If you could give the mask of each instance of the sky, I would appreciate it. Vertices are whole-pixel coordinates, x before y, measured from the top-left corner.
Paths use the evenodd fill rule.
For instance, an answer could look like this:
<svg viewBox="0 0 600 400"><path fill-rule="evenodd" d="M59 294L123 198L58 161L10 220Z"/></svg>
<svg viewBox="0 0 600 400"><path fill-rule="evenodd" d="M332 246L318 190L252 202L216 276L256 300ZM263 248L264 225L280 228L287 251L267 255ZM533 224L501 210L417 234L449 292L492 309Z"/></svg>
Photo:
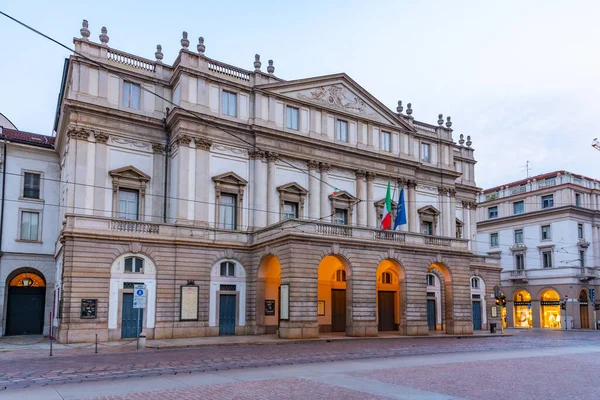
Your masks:
<svg viewBox="0 0 600 400"><path fill-rule="evenodd" d="M309 0L298 2L272 1L214 1L182 0L173 2L112 0L88 2L64 0L42 1L2 0L0 9L71 47L73 37L78 37L82 19L88 19L92 39L97 42L101 27L107 26L110 47L152 59L158 43L163 46L164 62L171 64L177 56L182 31L187 30L193 51L199 36L205 37L206 56L250 70L256 53L260 54L265 70L268 59L273 59L277 76L287 80L344 72L395 112L397 100L412 104L413 116L418 120L435 124L439 113L452 117L455 142L461 133L471 136L477 162L475 173L477 185L483 189L528 177L525 166L529 160L530 176L556 170L566 170L600 179L600 152L591 147L592 140L600 135L600 51L599 1L426 1L399 1ZM64 60L70 53L0 15L0 111L21 130L51 135Z"/></svg>

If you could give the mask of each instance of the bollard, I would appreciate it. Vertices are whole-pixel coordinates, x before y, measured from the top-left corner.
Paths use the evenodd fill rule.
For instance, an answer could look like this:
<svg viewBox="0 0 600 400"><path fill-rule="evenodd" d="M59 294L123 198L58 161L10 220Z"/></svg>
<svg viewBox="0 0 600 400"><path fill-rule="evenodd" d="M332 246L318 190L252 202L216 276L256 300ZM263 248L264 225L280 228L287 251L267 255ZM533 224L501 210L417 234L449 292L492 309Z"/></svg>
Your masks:
<svg viewBox="0 0 600 400"><path fill-rule="evenodd" d="M146 334L142 332L142 334L141 332L138 339L139 341L138 351L140 349L144 349L146 344Z"/></svg>
<svg viewBox="0 0 600 400"><path fill-rule="evenodd" d="M95 338L95 352L97 355L98 351L98 336L96 333Z"/></svg>

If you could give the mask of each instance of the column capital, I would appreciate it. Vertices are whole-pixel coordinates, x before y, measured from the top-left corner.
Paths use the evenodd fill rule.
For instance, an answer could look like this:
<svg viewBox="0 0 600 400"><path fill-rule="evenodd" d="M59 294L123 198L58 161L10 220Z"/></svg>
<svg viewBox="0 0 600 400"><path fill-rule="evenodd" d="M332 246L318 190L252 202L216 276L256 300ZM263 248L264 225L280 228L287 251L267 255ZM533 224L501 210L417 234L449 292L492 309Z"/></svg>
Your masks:
<svg viewBox="0 0 600 400"><path fill-rule="evenodd" d="M210 149L212 145L212 141L209 140L205 138L196 138L195 140L196 148L199 149L206 150L210 150Z"/></svg>
<svg viewBox="0 0 600 400"><path fill-rule="evenodd" d="M357 179L361 179L361 180L365 178L366 176L366 171L362 170L356 170L355 173Z"/></svg>
<svg viewBox="0 0 600 400"><path fill-rule="evenodd" d="M106 143L108 140L109 139L109 135L106 133L98 131L93 131L94 137L97 143Z"/></svg>
<svg viewBox="0 0 600 400"><path fill-rule="evenodd" d="M250 159L258 159L262 160L265 156L265 152L254 148L248 151L248 152Z"/></svg>
<svg viewBox="0 0 600 400"><path fill-rule="evenodd" d="M165 146L159 143L153 143L152 145L153 153L158 154L163 154L165 150Z"/></svg>
<svg viewBox="0 0 600 400"><path fill-rule="evenodd" d="M409 189L415 189L417 185L417 184L416 180L411 179L407 179L406 184Z"/></svg>
<svg viewBox="0 0 600 400"><path fill-rule="evenodd" d="M319 166L319 162L315 160L311 160L307 161L307 166L309 170L317 170Z"/></svg>
<svg viewBox="0 0 600 400"><path fill-rule="evenodd" d="M322 172L329 172L331 169L331 165L329 163L325 163L321 162L319 164L319 170Z"/></svg>
<svg viewBox="0 0 600 400"><path fill-rule="evenodd" d="M175 143L180 146L186 146L190 144L192 139L190 136L184 135L178 135L175 139Z"/></svg>
<svg viewBox="0 0 600 400"><path fill-rule="evenodd" d="M368 172L367 170L366 175L367 182L368 181L374 181L375 177L376 177L376 173L372 172Z"/></svg>
<svg viewBox="0 0 600 400"><path fill-rule="evenodd" d="M89 137L89 133L91 133L87 130L82 128L75 127L73 128L69 128L67 131L67 136L70 138L79 140L83 140L87 141Z"/></svg>
<svg viewBox="0 0 600 400"><path fill-rule="evenodd" d="M267 160L269 163L273 163L276 162L279 157L279 155L275 152L267 152L266 155Z"/></svg>

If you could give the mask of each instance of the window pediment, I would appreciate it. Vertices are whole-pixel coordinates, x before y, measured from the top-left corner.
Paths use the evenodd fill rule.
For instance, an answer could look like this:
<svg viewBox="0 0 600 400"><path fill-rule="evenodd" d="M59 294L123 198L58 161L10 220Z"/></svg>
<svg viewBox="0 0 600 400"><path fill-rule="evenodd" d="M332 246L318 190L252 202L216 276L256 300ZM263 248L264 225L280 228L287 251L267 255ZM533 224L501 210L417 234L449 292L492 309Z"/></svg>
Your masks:
<svg viewBox="0 0 600 400"><path fill-rule="evenodd" d="M218 183L225 184L241 186L246 186L248 182L244 179L235 173L231 171L229 172L212 177L213 181Z"/></svg>
<svg viewBox="0 0 600 400"><path fill-rule="evenodd" d="M329 199L333 201L346 202L352 203L357 201L359 199L346 191L340 191L333 194L329 195Z"/></svg>
<svg viewBox="0 0 600 400"><path fill-rule="evenodd" d="M440 212L439 210L438 210L434 207L430 205L426 206L425 206L417 210L419 214L423 215L436 216L436 217L439 216Z"/></svg>
<svg viewBox="0 0 600 400"><path fill-rule="evenodd" d="M142 183L146 183L150 180L150 176L146 174L140 170L131 165L124 167L120 168L109 171L109 175L114 178L126 180L136 180Z"/></svg>
<svg viewBox="0 0 600 400"><path fill-rule="evenodd" d="M308 192L307 190L302 187L302 186L295 182L290 182L292 183L285 184L278 187L277 186L277 191L281 194L287 194L299 196L303 196L307 194Z"/></svg>
<svg viewBox="0 0 600 400"><path fill-rule="evenodd" d="M385 205L386 199L384 198L380 200L373 203L377 209L383 209L384 205ZM392 208L394 211L397 207L397 202L396 202L392 200L391 202L392 204Z"/></svg>
<svg viewBox="0 0 600 400"><path fill-rule="evenodd" d="M458 218L456 218L456 226L461 227L465 226L464 225L464 223Z"/></svg>

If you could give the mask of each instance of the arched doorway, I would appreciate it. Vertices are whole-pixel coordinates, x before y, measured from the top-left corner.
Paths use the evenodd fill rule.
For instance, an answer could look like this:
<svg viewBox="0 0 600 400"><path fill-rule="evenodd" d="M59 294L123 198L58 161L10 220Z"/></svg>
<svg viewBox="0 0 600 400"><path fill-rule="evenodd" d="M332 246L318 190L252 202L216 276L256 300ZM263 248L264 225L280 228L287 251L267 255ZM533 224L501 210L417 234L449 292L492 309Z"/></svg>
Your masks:
<svg viewBox="0 0 600 400"><path fill-rule="evenodd" d="M518 290L514 295L513 302L514 300L514 326L521 328L531 328L532 326L531 294L525 290Z"/></svg>
<svg viewBox="0 0 600 400"><path fill-rule="evenodd" d="M328 255L323 258L319 265L318 272L318 304L317 311L319 328L319 332L346 332L347 324L349 320L347 317L347 304L351 304L352 298L349 286L350 272L346 262L342 258L332 255Z"/></svg>
<svg viewBox="0 0 600 400"><path fill-rule="evenodd" d="M547 289L542 292L541 299L541 328L561 328L561 318L560 301L560 297L559 293L555 290L551 289Z"/></svg>
<svg viewBox="0 0 600 400"><path fill-rule="evenodd" d="M473 330L482 330L486 326L487 322L486 304L485 295L485 282L481 277L475 276L471 278L470 287L471 285L472 312Z"/></svg>
<svg viewBox="0 0 600 400"><path fill-rule="evenodd" d="M241 328L246 326L246 274L245 269L238 261L231 259L225 259L217 262L211 269L211 274L209 316L209 327L213 327L212 332L219 335L232 335L245 333L244 329Z"/></svg>
<svg viewBox="0 0 600 400"><path fill-rule="evenodd" d="M37 271L32 269L24 269L17 272L8 278L8 289L6 329L6 335L23 335L42 334L43 332L46 285L43 275Z"/></svg>
<svg viewBox="0 0 600 400"><path fill-rule="evenodd" d="M444 264L438 263L430 264L426 277L427 291L427 319L429 331L445 331L448 333L454 332L453 311L452 278L449 270Z"/></svg>
<svg viewBox="0 0 600 400"><path fill-rule="evenodd" d="M269 334L273 334L277 332L279 325L279 301L280 295L279 291L281 282L281 269L279 259L272 255L267 255L261 262L258 273L257 288L257 300L260 304L257 304L257 325L264 325L264 333Z"/></svg>
<svg viewBox="0 0 600 400"><path fill-rule="evenodd" d="M377 290L377 315L378 331L400 331L406 334L406 300L405 279L403 269L396 261L390 260L383 260L378 267L376 275L377 282L376 286Z"/></svg>
<svg viewBox="0 0 600 400"><path fill-rule="evenodd" d="M426 274L427 296L427 322L429 331L442 330L442 303L441 299L442 295L441 290L441 281L437 274L431 273Z"/></svg>
<svg viewBox="0 0 600 400"><path fill-rule="evenodd" d="M579 300L580 319L581 325L581 329L590 329L589 317L588 304L588 298L586 290L583 289L580 291Z"/></svg>

